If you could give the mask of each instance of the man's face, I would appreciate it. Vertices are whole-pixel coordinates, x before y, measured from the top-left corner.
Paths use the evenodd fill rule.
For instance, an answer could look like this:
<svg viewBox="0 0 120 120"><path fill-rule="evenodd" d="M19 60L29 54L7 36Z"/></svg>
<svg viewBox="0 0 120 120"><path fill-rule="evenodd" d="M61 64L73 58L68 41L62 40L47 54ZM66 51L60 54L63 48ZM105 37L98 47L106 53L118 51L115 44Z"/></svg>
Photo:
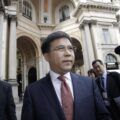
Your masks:
<svg viewBox="0 0 120 120"><path fill-rule="evenodd" d="M94 78L95 78L95 74L91 72L90 74L89 72L89 77Z"/></svg>
<svg viewBox="0 0 120 120"><path fill-rule="evenodd" d="M49 62L51 70L55 72L60 74L64 74L72 69L72 67L74 63L74 59L75 59L73 47L69 40L66 38L60 38L58 39L53 41L50 45L50 52L45 54L44 55L45 59Z"/></svg>
<svg viewBox="0 0 120 120"><path fill-rule="evenodd" d="M105 69L104 65L99 62L95 62L97 63L93 64L93 66L95 73L99 76L103 74L105 70Z"/></svg>

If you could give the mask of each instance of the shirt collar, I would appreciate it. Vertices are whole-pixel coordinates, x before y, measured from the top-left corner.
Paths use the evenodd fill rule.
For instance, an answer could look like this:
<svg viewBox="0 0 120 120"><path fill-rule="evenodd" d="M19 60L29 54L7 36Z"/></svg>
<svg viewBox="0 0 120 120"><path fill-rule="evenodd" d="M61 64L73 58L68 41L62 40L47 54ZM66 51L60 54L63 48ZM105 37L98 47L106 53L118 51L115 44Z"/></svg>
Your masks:
<svg viewBox="0 0 120 120"><path fill-rule="evenodd" d="M50 74L52 81L56 80L60 75L60 74L53 72L55 71L50 70ZM66 72L68 73L64 74L64 76L67 80L71 80L70 72Z"/></svg>
<svg viewBox="0 0 120 120"><path fill-rule="evenodd" d="M107 72L105 71L102 76L105 80L107 76Z"/></svg>

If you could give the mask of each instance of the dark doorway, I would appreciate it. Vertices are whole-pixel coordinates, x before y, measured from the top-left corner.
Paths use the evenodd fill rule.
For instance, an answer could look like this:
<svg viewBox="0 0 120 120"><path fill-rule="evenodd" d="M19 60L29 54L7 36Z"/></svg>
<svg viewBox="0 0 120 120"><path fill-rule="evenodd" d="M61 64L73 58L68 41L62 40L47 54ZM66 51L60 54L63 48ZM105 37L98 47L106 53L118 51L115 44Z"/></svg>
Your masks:
<svg viewBox="0 0 120 120"><path fill-rule="evenodd" d="M37 79L36 69L37 68L34 67L30 68L30 69L28 73L28 83L30 84L36 81Z"/></svg>
<svg viewBox="0 0 120 120"><path fill-rule="evenodd" d="M19 101L22 101L22 76L20 72L17 76L18 87L18 91Z"/></svg>

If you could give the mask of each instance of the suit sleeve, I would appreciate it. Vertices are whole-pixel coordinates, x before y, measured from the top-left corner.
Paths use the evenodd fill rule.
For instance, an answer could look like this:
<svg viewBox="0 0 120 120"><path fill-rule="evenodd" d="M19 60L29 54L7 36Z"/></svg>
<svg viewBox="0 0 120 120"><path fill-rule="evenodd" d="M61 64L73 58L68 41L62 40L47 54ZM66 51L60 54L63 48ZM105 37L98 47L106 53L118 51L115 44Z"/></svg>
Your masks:
<svg viewBox="0 0 120 120"><path fill-rule="evenodd" d="M35 120L34 115L32 102L31 97L29 92L29 88L27 87L26 86L25 95L24 93L24 98L22 110L21 120Z"/></svg>
<svg viewBox="0 0 120 120"><path fill-rule="evenodd" d="M96 119L99 120L112 120L108 111L105 106L104 102L101 95L97 85L95 82L95 80L93 80L93 82L94 90L93 88L94 94L94 98L96 113Z"/></svg>
<svg viewBox="0 0 120 120"><path fill-rule="evenodd" d="M12 88L9 84L8 89L7 93L8 91L8 97L7 95L8 99L6 100L8 100L7 105L8 103L7 108L8 120L17 120L16 115L16 109L13 96L12 93Z"/></svg>
<svg viewBox="0 0 120 120"><path fill-rule="evenodd" d="M113 80L115 80L116 83L119 88L120 88L120 74L116 72L110 72L110 76L111 76Z"/></svg>

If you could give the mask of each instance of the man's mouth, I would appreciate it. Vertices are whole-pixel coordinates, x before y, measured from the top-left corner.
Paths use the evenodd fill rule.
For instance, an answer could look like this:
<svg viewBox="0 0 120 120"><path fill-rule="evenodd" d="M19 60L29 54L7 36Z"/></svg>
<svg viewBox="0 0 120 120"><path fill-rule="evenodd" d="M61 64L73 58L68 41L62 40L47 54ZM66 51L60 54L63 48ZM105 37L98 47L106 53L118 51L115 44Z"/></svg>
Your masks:
<svg viewBox="0 0 120 120"><path fill-rule="evenodd" d="M70 60L64 60L63 63L72 63L74 61Z"/></svg>

